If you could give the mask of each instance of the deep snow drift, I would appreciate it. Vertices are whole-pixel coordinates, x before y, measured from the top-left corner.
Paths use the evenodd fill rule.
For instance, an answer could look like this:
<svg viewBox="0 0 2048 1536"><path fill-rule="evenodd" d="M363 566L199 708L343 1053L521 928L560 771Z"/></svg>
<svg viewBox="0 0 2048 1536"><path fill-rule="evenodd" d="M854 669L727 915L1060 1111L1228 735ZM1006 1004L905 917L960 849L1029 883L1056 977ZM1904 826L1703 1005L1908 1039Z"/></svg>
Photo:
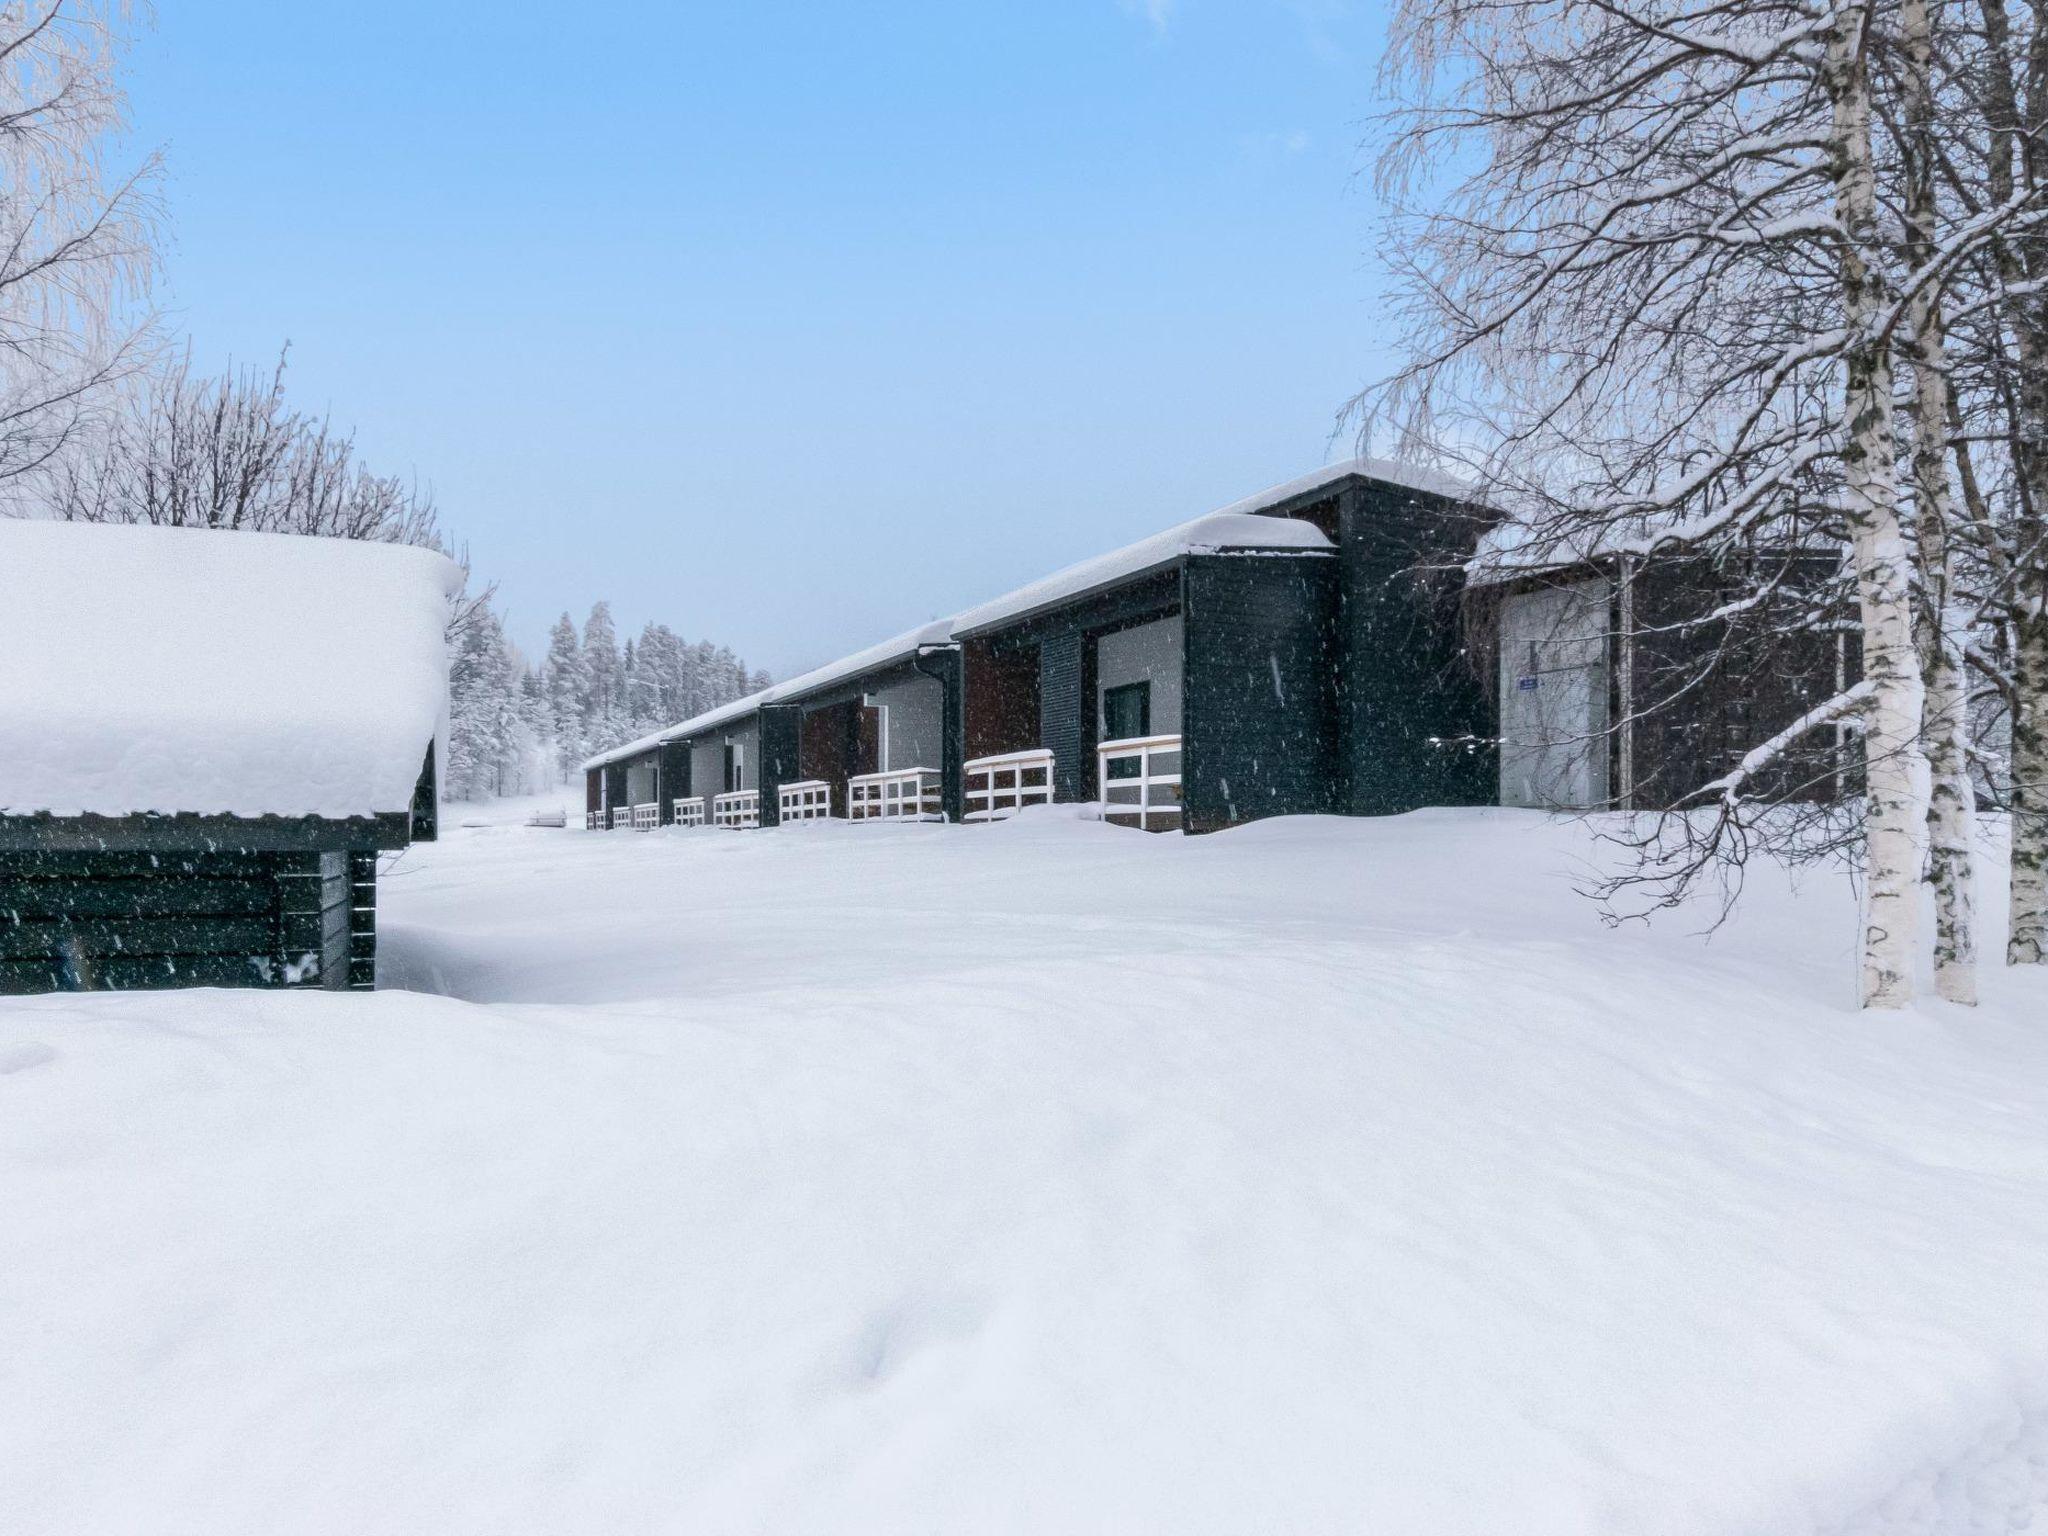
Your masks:
<svg viewBox="0 0 2048 1536"><path fill-rule="evenodd" d="M1270 823L1206 839L1159 838L1045 814L996 828L833 827L642 834L465 827L451 806L446 842L410 851L382 886L386 977L450 995L191 994L40 999L0 1006L0 1506L16 1530L196 1532L1271 1532L1500 1533L2002 1532L2048 1521L2048 997L2043 977L1990 974L1985 1008L1867 1018L1849 1008L1854 914L1845 881L1758 879L1740 922L1704 946L1684 926L1606 931L1568 883L1594 849L1583 829L1509 811Z"/></svg>

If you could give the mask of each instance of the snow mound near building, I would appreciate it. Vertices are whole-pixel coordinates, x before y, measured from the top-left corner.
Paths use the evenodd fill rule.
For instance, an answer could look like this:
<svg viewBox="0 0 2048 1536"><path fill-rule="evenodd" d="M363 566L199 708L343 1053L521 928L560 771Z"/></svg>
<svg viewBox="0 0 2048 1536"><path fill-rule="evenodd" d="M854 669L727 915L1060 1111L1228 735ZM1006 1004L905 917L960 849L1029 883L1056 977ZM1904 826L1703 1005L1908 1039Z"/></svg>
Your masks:
<svg viewBox="0 0 2048 1536"><path fill-rule="evenodd" d="M345 817L404 811L446 715L446 601L460 586L461 572L446 556L423 549L341 540L197 529L0 520L0 814L126 815L140 812Z"/></svg>
<svg viewBox="0 0 2048 1536"><path fill-rule="evenodd" d="M408 853L382 885L388 976L444 994L96 996L0 1009L0 1501L21 1530L196 1532L1385 1532L1408 1536L1986 1536L2048 1524L2048 994L2039 975L1990 974L1983 1008L1862 1017L1848 1005L1855 904L1843 880L1756 874L1742 916L1705 946L1685 926L1605 930L1570 884L1603 850L1535 813L1443 812L1378 821L1305 819L1180 840L1047 815L992 828L813 826L758 833L538 831L496 821Z"/></svg>

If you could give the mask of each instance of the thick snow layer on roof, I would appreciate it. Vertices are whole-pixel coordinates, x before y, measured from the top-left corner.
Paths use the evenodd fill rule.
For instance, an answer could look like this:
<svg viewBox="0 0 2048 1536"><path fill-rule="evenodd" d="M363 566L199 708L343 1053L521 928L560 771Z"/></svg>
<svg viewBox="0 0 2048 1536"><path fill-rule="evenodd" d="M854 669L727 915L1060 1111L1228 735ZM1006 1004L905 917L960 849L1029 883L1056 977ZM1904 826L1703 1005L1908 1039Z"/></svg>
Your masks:
<svg viewBox="0 0 2048 1536"><path fill-rule="evenodd" d="M1473 488L1466 482L1441 471L1381 458L1360 457L1331 464L1267 489L1222 508L1218 512L1258 512L1353 475L1428 494L1459 500L1470 497Z"/></svg>
<svg viewBox="0 0 2048 1536"><path fill-rule="evenodd" d="M660 743L695 736L751 714L763 704L791 700L906 658L923 645L943 644L958 635L1016 618L1170 563L1189 553L1221 549L1301 550L1331 548L1328 538L1309 523L1263 515L1263 511L1354 475L1454 500L1471 494L1468 485L1438 471L1376 458L1358 458L1335 463L1272 487L1159 534L1067 568L948 619L939 620L755 694L585 760L586 771L644 753Z"/></svg>
<svg viewBox="0 0 2048 1536"><path fill-rule="evenodd" d="M966 634L1030 614L1170 564L1188 554L1225 549L1304 550L1331 548L1329 539L1310 523L1241 511L1214 512L1109 553L1078 563L960 614L955 622L956 633Z"/></svg>
<svg viewBox="0 0 2048 1536"><path fill-rule="evenodd" d="M446 556L417 548L275 534L0 520L0 814L123 815L137 812L345 817L407 810L425 753L446 720L446 604L462 575Z"/></svg>

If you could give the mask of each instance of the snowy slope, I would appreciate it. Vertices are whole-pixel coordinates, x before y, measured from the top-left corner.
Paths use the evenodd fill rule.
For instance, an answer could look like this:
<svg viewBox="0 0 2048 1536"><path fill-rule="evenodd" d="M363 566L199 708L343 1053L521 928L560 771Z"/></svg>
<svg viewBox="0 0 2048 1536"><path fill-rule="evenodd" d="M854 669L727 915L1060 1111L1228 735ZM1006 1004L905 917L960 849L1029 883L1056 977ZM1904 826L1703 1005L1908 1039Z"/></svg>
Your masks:
<svg viewBox="0 0 2048 1536"><path fill-rule="evenodd" d="M1582 830L1514 812L1441 812L1381 821L1277 821L1206 839L1153 838L1050 814L991 829L889 827L592 834L492 824L407 853L381 888L388 965L450 994L105 996L0 1005L0 1507L20 1530L196 1532L786 1532L1995 1533L2048 1519L2048 992L2041 977L1991 975L1984 1009L1859 1017L1844 996L1855 907L1838 880L1756 880L1746 915L1708 947L1671 929L1605 931L1567 883L1595 850Z"/></svg>
<svg viewBox="0 0 2048 1536"><path fill-rule="evenodd" d="M0 813L123 814L138 812L345 817L408 810L425 753L446 722L446 602L463 578L453 561L431 550L343 540L203 529L89 525L0 519Z"/></svg>

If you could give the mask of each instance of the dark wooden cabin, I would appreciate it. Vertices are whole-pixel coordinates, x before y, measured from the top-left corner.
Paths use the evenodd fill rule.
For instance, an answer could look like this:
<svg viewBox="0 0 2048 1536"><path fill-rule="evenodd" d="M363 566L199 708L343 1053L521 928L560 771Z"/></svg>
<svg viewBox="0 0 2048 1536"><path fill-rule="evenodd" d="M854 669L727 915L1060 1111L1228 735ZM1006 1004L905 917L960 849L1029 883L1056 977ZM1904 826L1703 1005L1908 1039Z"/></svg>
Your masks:
<svg viewBox="0 0 2048 1536"><path fill-rule="evenodd" d="M369 989L375 980L377 856L435 836L438 744L447 707L442 629L460 571L433 551L211 530L0 522L0 649L14 665L0 699L0 993L209 985Z"/></svg>

